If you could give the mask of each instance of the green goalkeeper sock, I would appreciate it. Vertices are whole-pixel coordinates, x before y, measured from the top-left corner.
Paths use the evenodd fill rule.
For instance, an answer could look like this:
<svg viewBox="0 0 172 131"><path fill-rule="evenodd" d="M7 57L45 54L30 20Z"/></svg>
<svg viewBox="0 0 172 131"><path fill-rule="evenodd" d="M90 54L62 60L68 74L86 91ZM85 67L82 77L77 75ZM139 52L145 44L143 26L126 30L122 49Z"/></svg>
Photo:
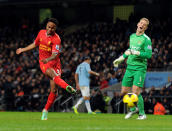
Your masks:
<svg viewBox="0 0 172 131"><path fill-rule="evenodd" d="M136 107L132 107L131 109L130 107L130 111L132 111L132 112L136 110Z"/></svg>
<svg viewBox="0 0 172 131"><path fill-rule="evenodd" d="M144 102L143 98L141 94L139 94L138 97L138 104L137 104L139 111L139 115L145 115L144 108Z"/></svg>

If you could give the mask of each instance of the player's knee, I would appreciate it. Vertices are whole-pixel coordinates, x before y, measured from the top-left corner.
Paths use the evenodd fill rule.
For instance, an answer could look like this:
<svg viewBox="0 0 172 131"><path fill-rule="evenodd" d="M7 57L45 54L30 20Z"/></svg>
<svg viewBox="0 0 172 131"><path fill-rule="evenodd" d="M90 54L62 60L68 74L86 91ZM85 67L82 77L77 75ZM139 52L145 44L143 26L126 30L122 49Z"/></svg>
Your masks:
<svg viewBox="0 0 172 131"><path fill-rule="evenodd" d="M141 88L137 86L133 86L132 91L134 94L139 95L141 91Z"/></svg>
<svg viewBox="0 0 172 131"><path fill-rule="evenodd" d="M134 90L131 92L137 95L141 94L140 93L139 91Z"/></svg>
<svg viewBox="0 0 172 131"><path fill-rule="evenodd" d="M121 96L123 96L128 93L128 89L126 88L122 88L120 95Z"/></svg>
<svg viewBox="0 0 172 131"><path fill-rule="evenodd" d="M52 80L56 75L52 69L48 68L46 71L46 75L50 77Z"/></svg>
<svg viewBox="0 0 172 131"><path fill-rule="evenodd" d="M52 93L56 93L57 91L57 89L53 87L51 87L51 91Z"/></svg>

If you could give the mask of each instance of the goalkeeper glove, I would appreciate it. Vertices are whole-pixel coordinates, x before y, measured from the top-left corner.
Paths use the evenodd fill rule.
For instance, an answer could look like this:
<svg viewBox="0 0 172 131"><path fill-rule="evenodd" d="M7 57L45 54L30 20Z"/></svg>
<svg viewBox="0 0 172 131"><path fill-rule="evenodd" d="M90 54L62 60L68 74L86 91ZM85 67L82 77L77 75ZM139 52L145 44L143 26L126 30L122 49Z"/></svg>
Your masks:
<svg viewBox="0 0 172 131"><path fill-rule="evenodd" d="M131 49L131 54L134 55L138 55L139 56L140 55L140 51L132 50Z"/></svg>
<svg viewBox="0 0 172 131"><path fill-rule="evenodd" d="M126 59L122 56L124 55L121 56L117 59L113 61L113 63L114 67L119 67L117 66L125 60Z"/></svg>

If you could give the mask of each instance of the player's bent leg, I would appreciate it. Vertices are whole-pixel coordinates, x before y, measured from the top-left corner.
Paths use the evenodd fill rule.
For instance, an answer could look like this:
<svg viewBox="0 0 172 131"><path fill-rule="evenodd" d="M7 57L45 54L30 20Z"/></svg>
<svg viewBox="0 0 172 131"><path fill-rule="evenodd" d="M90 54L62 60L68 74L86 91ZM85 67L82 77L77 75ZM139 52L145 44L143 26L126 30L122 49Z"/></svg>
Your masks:
<svg viewBox="0 0 172 131"><path fill-rule="evenodd" d="M88 114L94 114L96 113L92 112L90 102L90 88L87 86L82 86L80 87L82 95L85 101L85 104Z"/></svg>
<svg viewBox="0 0 172 131"><path fill-rule="evenodd" d="M78 110L77 112L77 108L78 108L81 103L82 105L82 103L84 100L82 96L78 101L75 106L72 107L72 109L73 109L75 114L79 114Z"/></svg>
<svg viewBox="0 0 172 131"><path fill-rule="evenodd" d="M72 108L75 114L79 114L79 113L76 107L74 105Z"/></svg>
<svg viewBox="0 0 172 131"><path fill-rule="evenodd" d="M86 108L88 112L88 114L97 114L91 110L90 101L90 97L88 96L84 96L85 104Z"/></svg>
<svg viewBox="0 0 172 131"><path fill-rule="evenodd" d="M138 104L137 105L139 109L139 115L137 119L140 120L146 119L146 115L144 109L144 102L143 98L141 94L139 94L138 97Z"/></svg>
<svg viewBox="0 0 172 131"><path fill-rule="evenodd" d="M90 100L89 102L90 98L89 96L83 96L85 103L86 108L88 113L91 112L92 112L90 104Z"/></svg>
<svg viewBox="0 0 172 131"><path fill-rule="evenodd" d="M121 91L120 96L124 96L126 94L131 91L131 88L133 84L133 80L132 73L133 75L132 71L127 69L124 75L122 82L122 87Z"/></svg>
<svg viewBox="0 0 172 131"><path fill-rule="evenodd" d="M76 94L77 92L72 86L68 85L66 88L66 91L72 94Z"/></svg>
<svg viewBox="0 0 172 131"><path fill-rule="evenodd" d="M141 88L137 86L134 85L133 88L133 93L137 94L138 96L138 102L137 106L139 110L139 115L137 119L140 120L146 119L146 115L144 111L144 101L142 95L140 94L141 92Z"/></svg>
<svg viewBox="0 0 172 131"><path fill-rule="evenodd" d="M130 111L125 115L125 119L127 119L131 118L134 114L138 112L138 108L136 107L134 110L130 109Z"/></svg>
<svg viewBox="0 0 172 131"><path fill-rule="evenodd" d="M57 88L55 82L52 80L50 80L50 88L51 90L50 91L56 94L57 92Z"/></svg>
<svg viewBox="0 0 172 131"><path fill-rule="evenodd" d="M55 98L56 98L56 94L52 92L49 93L51 94L49 94L47 102L44 109L43 108L41 120L44 120L48 119L48 111L54 102Z"/></svg>
<svg viewBox="0 0 172 131"><path fill-rule="evenodd" d="M120 96L123 96L128 93L131 89L131 87L127 87L123 86L122 87L121 91ZM125 120L126 119L130 118L132 114L129 113L131 112L127 113L127 115L125 116Z"/></svg>
<svg viewBox="0 0 172 131"><path fill-rule="evenodd" d="M44 109L43 109L42 113L41 120L48 120L48 111Z"/></svg>
<svg viewBox="0 0 172 131"><path fill-rule="evenodd" d="M138 96L141 92L141 88L135 85L133 85L132 89L132 93L136 94Z"/></svg>
<svg viewBox="0 0 172 131"><path fill-rule="evenodd" d="M59 86L64 89L67 89L65 90L72 94L76 94L76 90L65 82L64 80L59 77L61 76L57 74L54 70L55 69L49 68L48 68L45 73L47 74L45 75L47 75Z"/></svg>
<svg viewBox="0 0 172 131"><path fill-rule="evenodd" d="M132 115L138 112L138 109L136 108L133 110L129 109L131 110L125 115L125 119L128 119L132 117ZM129 92L130 92L131 88L132 87L128 87L122 86L121 93L120 95L123 96Z"/></svg>
<svg viewBox="0 0 172 131"><path fill-rule="evenodd" d="M48 99L44 109L48 111L54 102L54 101L56 97L56 93L52 91L51 91L48 97Z"/></svg>
<svg viewBox="0 0 172 131"><path fill-rule="evenodd" d="M128 93L131 89L131 87L128 87L122 86L121 93L120 91L120 96L123 96Z"/></svg>
<svg viewBox="0 0 172 131"><path fill-rule="evenodd" d="M48 99L44 109L43 108L41 120L47 120L48 118L48 111L51 107L54 102L54 101L56 97L56 90L57 92L56 86L53 80L50 80L50 83L51 91L48 97Z"/></svg>

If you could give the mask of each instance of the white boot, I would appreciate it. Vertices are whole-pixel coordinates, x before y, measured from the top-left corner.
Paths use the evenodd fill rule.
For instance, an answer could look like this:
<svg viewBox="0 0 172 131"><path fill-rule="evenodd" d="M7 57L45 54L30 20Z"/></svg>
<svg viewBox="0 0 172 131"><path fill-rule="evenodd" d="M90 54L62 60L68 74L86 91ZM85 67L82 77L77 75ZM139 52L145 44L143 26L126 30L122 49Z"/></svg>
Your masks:
<svg viewBox="0 0 172 131"><path fill-rule="evenodd" d="M138 120L142 120L146 119L146 115L145 114L143 115L139 115L137 119Z"/></svg>
<svg viewBox="0 0 172 131"><path fill-rule="evenodd" d="M125 119L127 119L131 118L133 114L137 113L139 111L137 107L136 106L136 110L135 111L131 111L126 114Z"/></svg>

